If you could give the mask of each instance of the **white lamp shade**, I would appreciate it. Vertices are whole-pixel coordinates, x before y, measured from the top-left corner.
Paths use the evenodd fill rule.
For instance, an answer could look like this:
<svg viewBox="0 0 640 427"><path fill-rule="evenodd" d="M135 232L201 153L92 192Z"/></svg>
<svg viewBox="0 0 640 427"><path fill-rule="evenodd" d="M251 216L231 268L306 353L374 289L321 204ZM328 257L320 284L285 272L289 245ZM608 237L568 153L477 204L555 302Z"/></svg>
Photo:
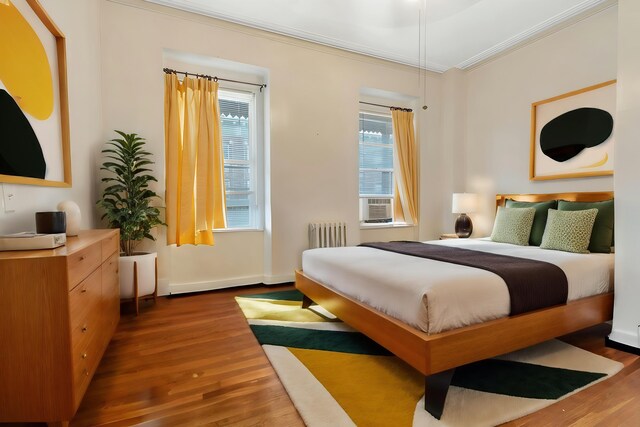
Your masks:
<svg viewBox="0 0 640 427"><path fill-rule="evenodd" d="M471 213L476 211L477 205L477 198L476 194L470 193L453 193L452 202L452 213Z"/></svg>

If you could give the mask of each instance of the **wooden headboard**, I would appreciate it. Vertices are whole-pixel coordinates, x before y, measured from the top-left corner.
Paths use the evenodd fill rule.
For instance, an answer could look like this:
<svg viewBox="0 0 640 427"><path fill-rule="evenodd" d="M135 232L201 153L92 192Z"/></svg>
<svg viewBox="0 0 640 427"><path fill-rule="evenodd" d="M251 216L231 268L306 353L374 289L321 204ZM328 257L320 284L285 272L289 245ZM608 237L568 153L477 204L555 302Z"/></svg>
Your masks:
<svg viewBox="0 0 640 427"><path fill-rule="evenodd" d="M507 199L511 199L517 201L536 202L555 200L577 201L584 202L592 202L609 200L614 198L614 192L569 192L567 193L537 194L500 194L496 195L496 210L498 206L504 206Z"/></svg>

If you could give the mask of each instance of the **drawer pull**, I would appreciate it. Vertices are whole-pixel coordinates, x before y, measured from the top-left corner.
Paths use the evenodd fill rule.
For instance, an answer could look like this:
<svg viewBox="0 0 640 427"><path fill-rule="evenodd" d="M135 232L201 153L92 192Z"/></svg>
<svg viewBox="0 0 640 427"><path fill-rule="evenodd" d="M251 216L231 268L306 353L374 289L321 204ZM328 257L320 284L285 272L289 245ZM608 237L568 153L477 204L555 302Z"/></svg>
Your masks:
<svg viewBox="0 0 640 427"><path fill-rule="evenodd" d="M88 289L84 288L79 292L84 293L88 292L87 291L87 290Z"/></svg>
<svg viewBox="0 0 640 427"><path fill-rule="evenodd" d="M89 376L89 373L87 369L85 368L83 371L83 372L85 376Z"/></svg>
<svg viewBox="0 0 640 427"><path fill-rule="evenodd" d="M86 333L88 328L87 327L85 324L81 329L82 333Z"/></svg>
<svg viewBox="0 0 640 427"><path fill-rule="evenodd" d="M85 257L83 254L81 257L80 255L79 261L83 261L85 258Z"/></svg>
<svg viewBox="0 0 640 427"><path fill-rule="evenodd" d="M81 355L82 359L86 359L88 355L87 354L86 352Z"/></svg>

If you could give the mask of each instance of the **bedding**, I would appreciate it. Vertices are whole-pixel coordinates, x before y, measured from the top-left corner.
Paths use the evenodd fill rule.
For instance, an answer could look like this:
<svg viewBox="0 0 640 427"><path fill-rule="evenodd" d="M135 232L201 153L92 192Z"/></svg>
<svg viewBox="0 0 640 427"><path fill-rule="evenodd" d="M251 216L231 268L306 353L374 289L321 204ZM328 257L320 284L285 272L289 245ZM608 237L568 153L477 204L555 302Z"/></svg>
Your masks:
<svg viewBox="0 0 640 427"><path fill-rule="evenodd" d="M305 251L302 258L303 271L308 277L423 331L432 334L508 316L510 311L509 293L504 281L495 274L485 270L364 247L316 248ZM612 289L614 254L580 254L493 242L488 239L452 239L428 242L435 245L445 245L548 262L556 265L564 271L568 284L568 301L608 292Z"/></svg>
<svg viewBox="0 0 640 427"><path fill-rule="evenodd" d="M510 295L510 316L549 307L567 302L568 285L566 276L561 268L553 264L527 258L515 257L454 247L416 242L382 242L378 243L367 243L360 245L388 251L481 269L489 271L501 277L504 281Z"/></svg>

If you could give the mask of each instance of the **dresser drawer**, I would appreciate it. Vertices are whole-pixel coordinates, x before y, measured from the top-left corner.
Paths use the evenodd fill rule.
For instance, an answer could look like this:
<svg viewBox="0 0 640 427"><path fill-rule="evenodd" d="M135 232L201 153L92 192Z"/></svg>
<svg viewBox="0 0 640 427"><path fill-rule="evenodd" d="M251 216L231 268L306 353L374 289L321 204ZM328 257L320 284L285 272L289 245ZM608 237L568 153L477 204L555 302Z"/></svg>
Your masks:
<svg viewBox="0 0 640 427"><path fill-rule="evenodd" d="M98 331L94 331L93 333L81 339L80 342L73 346L72 353L72 359L74 375L74 384L76 392L76 397L81 397L84 393L98 365L103 353L104 347Z"/></svg>
<svg viewBox="0 0 640 427"><path fill-rule="evenodd" d="M107 290L103 294L105 298L112 298L117 289L118 299L119 301L119 254L115 253L105 261L102 265L102 276L103 290Z"/></svg>
<svg viewBox="0 0 640 427"><path fill-rule="evenodd" d="M97 269L92 273L69 293L70 320L72 343L74 347L79 341L99 330L99 324L101 304L101 269Z"/></svg>
<svg viewBox="0 0 640 427"><path fill-rule="evenodd" d="M103 262L115 253L119 253L120 247L119 233L113 233L108 237L102 240L102 260Z"/></svg>
<svg viewBox="0 0 640 427"><path fill-rule="evenodd" d="M87 344L86 348L77 350L74 347L73 354L73 375L75 390L81 392L76 394L82 395L89 383L91 375L90 369L88 361L89 355L89 347Z"/></svg>
<svg viewBox="0 0 640 427"><path fill-rule="evenodd" d="M102 291L101 285L102 273L99 267L69 293L69 297L73 375L76 394L76 399L84 394L103 350L100 346L102 325L100 324Z"/></svg>
<svg viewBox="0 0 640 427"><path fill-rule="evenodd" d="M67 263L69 283L69 289L72 289L100 265L102 261L102 247L100 242L99 242L85 248L72 254L67 257Z"/></svg>
<svg viewBox="0 0 640 427"><path fill-rule="evenodd" d="M119 253L114 253L102 266L102 300L105 331L114 331L119 320L120 310L120 297L119 274ZM109 341L111 334L105 334L105 340Z"/></svg>

